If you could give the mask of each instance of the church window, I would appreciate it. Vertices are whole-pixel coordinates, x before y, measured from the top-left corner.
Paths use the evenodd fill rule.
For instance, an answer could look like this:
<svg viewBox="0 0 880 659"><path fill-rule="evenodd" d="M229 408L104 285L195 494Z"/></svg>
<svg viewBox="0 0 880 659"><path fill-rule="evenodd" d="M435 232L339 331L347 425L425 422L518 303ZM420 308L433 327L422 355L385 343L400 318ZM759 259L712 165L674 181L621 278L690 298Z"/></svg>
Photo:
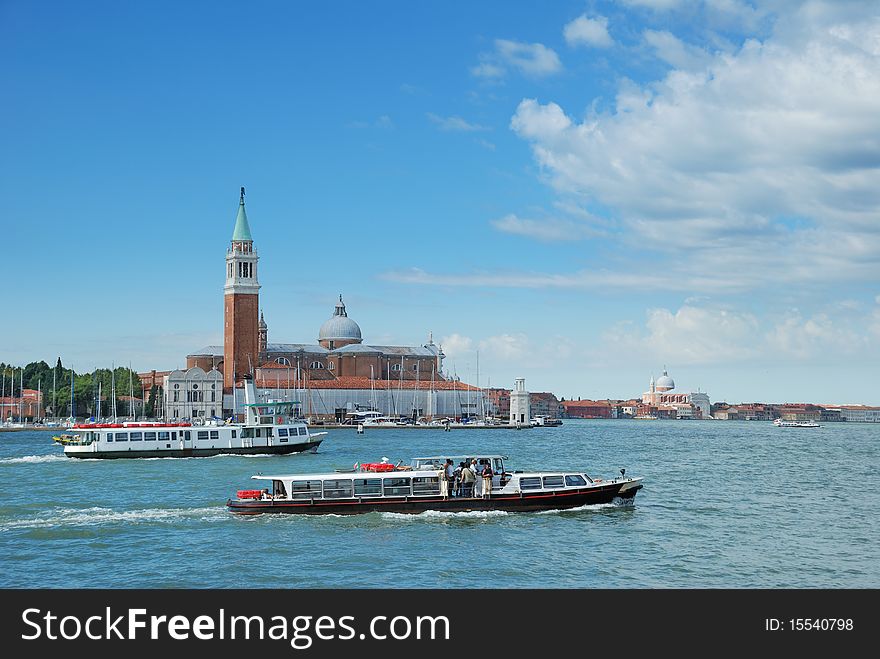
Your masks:
<svg viewBox="0 0 880 659"><path fill-rule="evenodd" d="M401 371L402 367L401 364L395 364L391 366L391 370L397 372Z"/></svg>
<svg viewBox="0 0 880 659"><path fill-rule="evenodd" d="M328 362L328 370L335 370L335 366L334 362Z"/></svg>
<svg viewBox="0 0 880 659"><path fill-rule="evenodd" d="M290 360L286 357L279 357L274 360L276 364L289 366L291 365Z"/></svg>
<svg viewBox="0 0 880 659"><path fill-rule="evenodd" d="M319 361L315 361L311 363L310 368L313 369L322 369L324 368L324 364Z"/></svg>

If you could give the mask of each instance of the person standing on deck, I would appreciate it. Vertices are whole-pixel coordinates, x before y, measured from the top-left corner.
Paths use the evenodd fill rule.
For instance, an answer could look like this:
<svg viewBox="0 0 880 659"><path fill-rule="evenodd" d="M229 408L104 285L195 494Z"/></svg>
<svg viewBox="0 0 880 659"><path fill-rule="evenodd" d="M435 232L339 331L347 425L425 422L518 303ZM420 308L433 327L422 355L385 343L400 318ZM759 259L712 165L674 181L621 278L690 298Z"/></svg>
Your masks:
<svg viewBox="0 0 880 659"><path fill-rule="evenodd" d="M445 466L445 475L446 475L448 491L449 495L453 495L452 488L454 484L455 476L453 461L447 458Z"/></svg>
<svg viewBox="0 0 880 659"><path fill-rule="evenodd" d="M491 496L493 471L488 461L486 461L482 471L482 478L483 482L482 487L482 498L488 498Z"/></svg>
<svg viewBox="0 0 880 659"><path fill-rule="evenodd" d="M448 498L448 489L449 481L447 480L446 473L446 469L442 469L437 472L439 478L440 490L440 494L443 499Z"/></svg>
<svg viewBox="0 0 880 659"><path fill-rule="evenodd" d="M461 472L462 488L462 497L472 497L475 483L476 477L471 468L470 464L465 462Z"/></svg>

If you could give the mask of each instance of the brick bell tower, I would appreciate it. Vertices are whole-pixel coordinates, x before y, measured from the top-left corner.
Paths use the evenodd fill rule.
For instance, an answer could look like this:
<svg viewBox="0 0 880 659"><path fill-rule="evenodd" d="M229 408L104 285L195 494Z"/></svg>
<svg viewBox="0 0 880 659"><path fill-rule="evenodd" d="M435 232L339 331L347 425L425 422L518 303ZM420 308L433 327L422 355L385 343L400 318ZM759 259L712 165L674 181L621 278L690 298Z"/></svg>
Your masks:
<svg viewBox="0 0 880 659"><path fill-rule="evenodd" d="M246 214L244 200L245 190L242 186L239 207L230 246L226 255L226 281L224 289L224 390L230 392L236 383L258 366L259 340L259 284L257 278L257 254L253 247L253 242Z"/></svg>

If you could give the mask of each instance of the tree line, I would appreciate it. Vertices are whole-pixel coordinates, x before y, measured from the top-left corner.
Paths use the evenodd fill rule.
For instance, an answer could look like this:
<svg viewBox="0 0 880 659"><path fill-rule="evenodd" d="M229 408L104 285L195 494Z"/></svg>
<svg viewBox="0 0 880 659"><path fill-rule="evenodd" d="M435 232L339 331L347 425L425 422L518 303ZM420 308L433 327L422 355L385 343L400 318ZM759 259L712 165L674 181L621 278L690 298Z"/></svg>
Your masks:
<svg viewBox="0 0 880 659"><path fill-rule="evenodd" d="M2 393L7 397L22 397L22 388L42 391L45 417L89 417L97 415L100 395L100 413L103 418L113 414L113 384L115 380L116 410L118 416L130 416L139 409L140 402L134 404L126 399L131 391L138 400L143 394L141 382L136 372L126 367L104 368L81 374L64 367L60 356L53 367L44 361L32 362L22 367L0 362L0 378L2 382ZM73 389L73 408L71 411L71 385Z"/></svg>

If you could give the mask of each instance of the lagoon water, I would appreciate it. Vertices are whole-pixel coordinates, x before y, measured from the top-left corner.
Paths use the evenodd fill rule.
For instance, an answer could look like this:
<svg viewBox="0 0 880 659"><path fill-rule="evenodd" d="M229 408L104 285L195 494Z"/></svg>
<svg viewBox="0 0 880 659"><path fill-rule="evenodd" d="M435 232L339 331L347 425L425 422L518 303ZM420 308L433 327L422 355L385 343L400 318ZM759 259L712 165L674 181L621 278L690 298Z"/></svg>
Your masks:
<svg viewBox="0 0 880 659"><path fill-rule="evenodd" d="M498 587L611 588L880 588L880 458L880 424L826 424L817 429L777 428L768 422L565 421L564 426L523 431L504 430L432 431L373 429L360 436L352 430L331 430L317 455L119 460L66 459L48 432L0 433L0 587L115 588L471 587L478 581ZM369 514L346 517L283 515L239 517L227 512L223 503L238 489L253 487L249 476L351 468L354 462L491 451L510 456L508 468L582 469L595 476L614 477L620 467L647 478L632 507L600 506L551 513Z"/></svg>

